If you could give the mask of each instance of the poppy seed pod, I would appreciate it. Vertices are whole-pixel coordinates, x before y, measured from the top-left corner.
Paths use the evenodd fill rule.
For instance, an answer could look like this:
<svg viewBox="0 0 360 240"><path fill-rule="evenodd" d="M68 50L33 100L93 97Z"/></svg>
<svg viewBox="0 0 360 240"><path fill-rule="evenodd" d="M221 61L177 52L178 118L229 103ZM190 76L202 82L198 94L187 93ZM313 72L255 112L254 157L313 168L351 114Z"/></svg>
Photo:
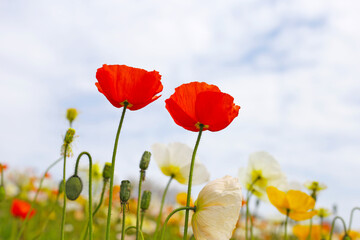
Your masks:
<svg viewBox="0 0 360 240"><path fill-rule="evenodd" d="M140 167L141 170L147 170L148 167L150 162L151 153L147 151L145 151L142 156L139 167Z"/></svg>
<svg viewBox="0 0 360 240"><path fill-rule="evenodd" d="M76 200L82 192L83 186L81 179L76 175L71 176L66 182L65 188L66 192L66 195L69 200Z"/></svg>
<svg viewBox="0 0 360 240"><path fill-rule="evenodd" d="M131 185L129 180L124 180L121 182L120 191L120 196L121 202L122 204L127 203L127 202L130 198L131 192Z"/></svg>
<svg viewBox="0 0 360 240"><path fill-rule="evenodd" d="M111 177L112 174L111 171L112 164L108 162L106 162L104 166L102 175L103 175L104 180L108 181Z"/></svg>
<svg viewBox="0 0 360 240"><path fill-rule="evenodd" d="M69 128L66 133L64 140L65 145L66 144L70 144L73 140L75 134L75 130L73 128Z"/></svg>
<svg viewBox="0 0 360 240"><path fill-rule="evenodd" d="M6 194L5 193L5 189L3 185L1 185L0 188L0 202L2 202L5 198Z"/></svg>
<svg viewBox="0 0 360 240"><path fill-rule="evenodd" d="M76 118L78 114L78 113L77 109L73 108L68 108L70 109L67 109L66 117L67 119L70 123L71 125L72 123Z"/></svg>
<svg viewBox="0 0 360 240"><path fill-rule="evenodd" d="M144 211L148 209L150 204L151 198L151 192L149 191L144 191L141 199L141 210Z"/></svg>

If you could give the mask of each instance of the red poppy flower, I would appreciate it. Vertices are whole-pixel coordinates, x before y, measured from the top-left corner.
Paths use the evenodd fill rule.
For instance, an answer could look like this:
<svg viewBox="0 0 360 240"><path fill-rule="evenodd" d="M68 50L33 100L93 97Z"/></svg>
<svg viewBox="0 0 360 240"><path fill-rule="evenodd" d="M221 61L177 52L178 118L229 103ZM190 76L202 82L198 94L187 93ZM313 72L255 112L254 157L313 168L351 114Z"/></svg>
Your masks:
<svg viewBox="0 0 360 240"><path fill-rule="evenodd" d="M5 164L0 164L0 171L3 170L3 171L7 169L7 165Z"/></svg>
<svg viewBox="0 0 360 240"><path fill-rule="evenodd" d="M126 101L128 104L127 108L131 110L137 110L142 108L159 98L162 95L156 95L164 89L161 82L161 75L156 71L149 72L143 69L135 68L124 65L108 65L104 64L101 68L97 69L96 77L98 81L95 84L100 92L103 93L113 106L119 108L123 106Z"/></svg>
<svg viewBox="0 0 360 240"><path fill-rule="evenodd" d="M198 132L200 124L204 125L204 130L219 131L228 126L238 114L240 107L233 103L234 98L228 94L221 92L217 86L208 84L203 82L193 82L181 85L175 89L175 93L168 99L166 101L166 107L176 124L190 131Z"/></svg>
<svg viewBox="0 0 360 240"><path fill-rule="evenodd" d="M17 199L14 199L12 202L11 211L12 215L16 217L20 217L21 219L25 219L27 215L30 210L31 206L28 202ZM33 209L30 214L29 217L30 218L35 214L35 210Z"/></svg>

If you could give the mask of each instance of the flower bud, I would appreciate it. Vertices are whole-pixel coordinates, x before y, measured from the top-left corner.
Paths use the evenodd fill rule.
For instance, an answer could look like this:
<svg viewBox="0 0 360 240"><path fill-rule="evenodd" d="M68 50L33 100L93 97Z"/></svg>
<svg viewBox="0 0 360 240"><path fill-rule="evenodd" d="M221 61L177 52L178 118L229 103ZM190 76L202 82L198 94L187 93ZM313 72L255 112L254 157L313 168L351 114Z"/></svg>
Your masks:
<svg viewBox="0 0 360 240"><path fill-rule="evenodd" d="M131 186L130 181L126 180L124 180L121 182L120 191L120 196L121 202L122 204L127 202L130 198L131 192Z"/></svg>
<svg viewBox="0 0 360 240"><path fill-rule="evenodd" d="M64 192L64 186L63 181L60 181L58 189L58 193L60 194Z"/></svg>
<svg viewBox="0 0 360 240"><path fill-rule="evenodd" d="M104 180L108 181L111 177L112 173L111 169L112 171L112 164L108 162L106 162L104 166L102 175L103 175Z"/></svg>
<svg viewBox="0 0 360 240"><path fill-rule="evenodd" d="M76 200L79 196L80 195L83 188L83 185L81 179L76 175L71 176L66 182L66 186L65 187L66 191L66 195L68 199L72 200Z"/></svg>
<svg viewBox="0 0 360 240"><path fill-rule="evenodd" d="M142 211L144 211L148 209L150 204L151 198L151 192L149 191L144 191L141 199L141 207Z"/></svg>
<svg viewBox="0 0 360 240"><path fill-rule="evenodd" d="M73 140L75 134L75 130L73 128L69 128L66 133L64 140L65 145L66 144L70 144Z"/></svg>
<svg viewBox="0 0 360 240"><path fill-rule="evenodd" d="M147 151L145 151L142 156L139 167L140 167L141 170L147 170L148 167L150 162L151 153Z"/></svg>
<svg viewBox="0 0 360 240"><path fill-rule="evenodd" d="M4 186L2 185L0 185L0 202L2 202L5 198L6 195Z"/></svg>
<svg viewBox="0 0 360 240"><path fill-rule="evenodd" d="M70 109L67 109L66 117L69 121L71 126L72 123L76 118L78 114L78 113L77 109L73 108L68 108Z"/></svg>

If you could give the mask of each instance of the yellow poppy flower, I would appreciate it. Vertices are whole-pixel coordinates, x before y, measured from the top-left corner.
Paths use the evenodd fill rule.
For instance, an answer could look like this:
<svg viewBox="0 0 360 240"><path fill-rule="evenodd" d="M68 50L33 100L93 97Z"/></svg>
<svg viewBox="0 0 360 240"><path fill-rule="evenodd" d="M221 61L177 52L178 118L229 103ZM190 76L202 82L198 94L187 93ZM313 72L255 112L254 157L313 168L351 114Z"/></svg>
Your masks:
<svg viewBox="0 0 360 240"><path fill-rule="evenodd" d="M177 194L176 197L176 201L179 205L184 206L186 206L187 198L187 193L185 192L181 192ZM194 199L190 198L190 205L191 207L194 206L193 200Z"/></svg>
<svg viewBox="0 0 360 240"><path fill-rule="evenodd" d="M195 203L195 207L196 209L192 217L192 226L194 235L196 240L226 240L230 239L238 221L242 202L242 193L240 184L237 179L226 175L225 177L215 180L209 183L201 190Z"/></svg>
<svg viewBox="0 0 360 240"><path fill-rule="evenodd" d="M276 187L271 186L266 189L268 197L271 203L283 214L288 215L292 219L296 221L300 221L312 218L313 216L317 214L317 211L310 209L313 209L315 205L315 201L312 197L305 193L300 191L295 190L291 190L286 193L277 189Z"/></svg>

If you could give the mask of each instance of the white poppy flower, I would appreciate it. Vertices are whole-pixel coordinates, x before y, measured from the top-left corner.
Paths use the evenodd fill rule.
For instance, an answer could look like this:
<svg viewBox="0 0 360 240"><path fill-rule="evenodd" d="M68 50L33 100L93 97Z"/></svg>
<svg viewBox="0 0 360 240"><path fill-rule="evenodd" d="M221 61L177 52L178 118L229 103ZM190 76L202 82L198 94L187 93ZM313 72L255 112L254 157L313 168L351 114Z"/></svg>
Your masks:
<svg viewBox="0 0 360 240"><path fill-rule="evenodd" d="M271 186L279 187L283 185L287 182L285 174L281 170L279 163L268 153L263 151L259 151L251 154L250 155L247 168L240 168L239 173L239 178L241 183L245 186L247 190L251 190L253 194L262 199L267 201L266 187Z"/></svg>
<svg viewBox="0 0 360 240"><path fill-rule="evenodd" d="M235 228L240 215L240 211L242 204L242 193L240 184L237 179L226 175L225 177L215 180L209 183L201 190L195 203L196 209L192 217L192 226L194 235L196 240L226 240L230 239Z"/></svg>
<svg viewBox="0 0 360 240"><path fill-rule="evenodd" d="M174 176L172 177L182 184L187 184L188 182L190 167L193 149L182 143L175 142L167 145L163 144L157 143L152 146L152 155L157 164L162 172L167 176ZM196 157L195 161L192 184L195 185L204 183L209 180L209 174L205 166L199 162L199 161Z"/></svg>

